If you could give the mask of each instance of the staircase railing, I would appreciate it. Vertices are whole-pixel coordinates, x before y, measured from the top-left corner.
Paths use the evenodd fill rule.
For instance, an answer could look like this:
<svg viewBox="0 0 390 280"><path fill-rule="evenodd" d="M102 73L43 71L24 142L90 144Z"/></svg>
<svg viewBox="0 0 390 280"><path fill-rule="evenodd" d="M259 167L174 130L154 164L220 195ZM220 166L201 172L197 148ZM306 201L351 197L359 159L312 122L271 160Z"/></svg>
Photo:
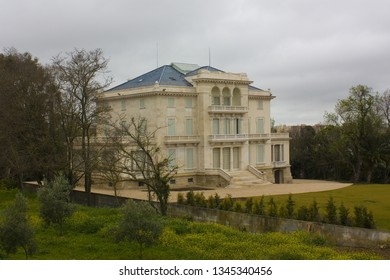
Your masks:
<svg viewBox="0 0 390 280"><path fill-rule="evenodd" d="M247 170L251 173L258 178L262 180L265 180L265 172L263 172L259 170L253 166L252 165L248 165Z"/></svg>

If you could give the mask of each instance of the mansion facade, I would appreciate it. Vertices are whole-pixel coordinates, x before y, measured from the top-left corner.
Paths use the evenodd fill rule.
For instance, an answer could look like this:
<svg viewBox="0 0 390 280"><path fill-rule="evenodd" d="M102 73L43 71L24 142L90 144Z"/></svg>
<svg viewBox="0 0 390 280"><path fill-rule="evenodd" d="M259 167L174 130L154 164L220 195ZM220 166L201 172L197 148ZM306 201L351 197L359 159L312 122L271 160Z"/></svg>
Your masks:
<svg viewBox="0 0 390 280"><path fill-rule="evenodd" d="M102 93L101 99L112 108L112 119L121 116L122 122L133 117L146 119L148 129L157 129L156 142L179 168L176 177L171 183L171 188L191 185L198 186L219 186L224 187L235 184L235 177L240 177L243 182L249 177L253 183L292 183L289 159L289 133L271 133L271 120L270 115L271 101L274 97L271 92L254 87L245 73L229 73L209 66L201 67L194 64L173 63L160 67L108 90Z"/></svg>

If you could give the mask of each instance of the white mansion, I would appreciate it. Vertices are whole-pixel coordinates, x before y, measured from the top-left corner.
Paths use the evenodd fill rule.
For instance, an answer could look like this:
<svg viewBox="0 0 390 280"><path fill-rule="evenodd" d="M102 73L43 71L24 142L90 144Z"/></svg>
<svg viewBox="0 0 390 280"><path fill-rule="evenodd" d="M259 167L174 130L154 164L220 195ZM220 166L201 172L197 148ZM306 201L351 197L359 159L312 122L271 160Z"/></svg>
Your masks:
<svg viewBox="0 0 390 280"><path fill-rule="evenodd" d="M292 180L289 161L289 133L271 133L270 104L274 97L271 93L252 86L250 81L245 73L228 73L209 66L201 67L193 64L173 63L158 68L104 92L101 97L112 109L112 117L122 115L126 118L139 117L146 119L148 128L160 128L156 137L157 144L162 147L179 168L176 176L170 187L191 185L202 186L224 186L237 184L282 183L290 183Z"/></svg>

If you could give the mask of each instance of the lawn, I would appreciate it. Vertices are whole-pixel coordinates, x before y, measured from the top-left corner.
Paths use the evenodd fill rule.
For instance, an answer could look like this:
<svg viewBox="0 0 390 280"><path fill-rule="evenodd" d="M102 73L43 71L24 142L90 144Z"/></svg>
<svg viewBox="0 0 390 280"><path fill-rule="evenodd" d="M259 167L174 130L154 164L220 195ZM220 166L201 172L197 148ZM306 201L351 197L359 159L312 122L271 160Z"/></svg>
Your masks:
<svg viewBox="0 0 390 280"><path fill-rule="evenodd" d="M222 225L192 222L187 220L167 218L165 222L165 229L157 245L148 248L143 252L144 259L164 259L168 260L181 259L186 260L209 259L213 260L224 259L310 259L319 259L323 260L332 259L370 259L387 258L365 251L351 252L334 248L326 244L326 240L317 236L302 232L296 232L288 234L277 233L253 234L236 230ZM44 227L39 215L39 205L35 195L28 195L30 217L34 225L38 250L30 259L47 260L66 260L75 259L82 260L139 259L138 244L115 243L113 232L121 214L120 209L108 208L92 208L78 205L75 213L67 222L64 233L61 237L55 227ZM0 190L0 215L4 208L11 204L16 192L15 190ZM0 258L9 259L24 259L24 252L20 250L15 254L6 256L0 252Z"/></svg>
<svg viewBox="0 0 390 280"><path fill-rule="evenodd" d="M390 231L390 185L386 184L356 184L345 188L328 191L309 193L297 194L293 194L292 197L296 204L295 208L297 209L301 206L309 206L315 198L320 208L321 212L325 211L326 204L329 198L333 197L335 203L338 207L342 202L349 210L352 215L355 206L364 206L373 213L376 229ZM278 205L285 203L289 195L278 195L276 196L272 196Z"/></svg>

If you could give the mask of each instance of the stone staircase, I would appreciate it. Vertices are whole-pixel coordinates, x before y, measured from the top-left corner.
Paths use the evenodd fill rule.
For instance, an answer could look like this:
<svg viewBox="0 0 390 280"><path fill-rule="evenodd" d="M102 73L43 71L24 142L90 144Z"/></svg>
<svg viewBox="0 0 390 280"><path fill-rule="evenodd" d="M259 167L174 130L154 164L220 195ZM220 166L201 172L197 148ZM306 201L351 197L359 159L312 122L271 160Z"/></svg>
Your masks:
<svg viewBox="0 0 390 280"><path fill-rule="evenodd" d="M239 171L231 171L227 173L232 177L232 178L229 185L225 188L235 188L250 187L254 187L263 185L267 185L272 184L268 181L267 181L260 179L247 170L241 170Z"/></svg>

